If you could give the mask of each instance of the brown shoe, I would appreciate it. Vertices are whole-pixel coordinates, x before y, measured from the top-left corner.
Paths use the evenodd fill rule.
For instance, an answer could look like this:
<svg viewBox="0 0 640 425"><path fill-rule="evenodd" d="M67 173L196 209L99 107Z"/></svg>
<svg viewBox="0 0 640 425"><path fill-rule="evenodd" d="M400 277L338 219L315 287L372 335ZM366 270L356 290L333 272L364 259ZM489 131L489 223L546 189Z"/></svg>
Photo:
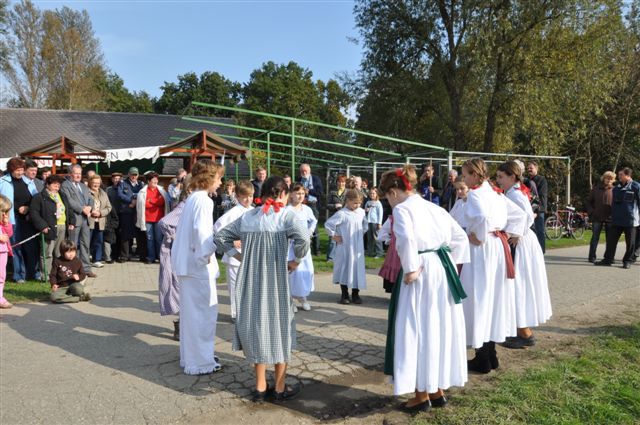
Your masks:
<svg viewBox="0 0 640 425"><path fill-rule="evenodd" d="M0 303L0 309L9 309L13 307L13 304L9 303L11 302L5 301L7 302Z"/></svg>
<svg viewBox="0 0 640 425"><path fill-rule="evenodd" d="M96 276L98 275L92 272L88 272L87 274L86 272L87 277L94 278L98 277Z"/></svg>

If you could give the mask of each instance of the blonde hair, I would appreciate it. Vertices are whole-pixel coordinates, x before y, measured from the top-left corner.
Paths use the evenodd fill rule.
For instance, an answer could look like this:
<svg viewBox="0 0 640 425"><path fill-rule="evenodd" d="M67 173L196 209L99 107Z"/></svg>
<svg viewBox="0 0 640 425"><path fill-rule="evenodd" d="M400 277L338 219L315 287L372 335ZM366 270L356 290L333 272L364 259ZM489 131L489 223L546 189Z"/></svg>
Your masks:
<svg viewBox="0 0 640 425"><path fill-rule="evenodd" d="M8 213L11 210L12 206L12 202L6 196L2 195L0 195L0 212L4 213Z"/></svg>
<svg viewBox="0 0 640 425"><path fill-rule="evenodd" d="M242 180L237 183L235 191L237 197L238 196L253 196L255 189L253 185L250 181L244 180Z"/></svg>
<svg viewBox="0 0 640 425"><path fill-rule="evenodd" d="M361 192L356 189L348 189L346 190L345 191L345 200L351 200L349 201L356 200L362 203L362 200L363 196Z"/></svg>
<svg viewBox="0 0 640 425"><path fill-rule="evenodd" d="M92 176L88 179L88 184L90 185L92 181L97 180L99 180L102 185L102 178L98 175L96 174Z"/></svg>
<svg viewBox="0 0 640 425"><path fill-rule="evenodd" d="M468 160L464 163L462 167L467 170L470 174L474 174L478 176L481 181L487 180L488 176L488 170L485 162L480 158L473 158Z"/></svg>
<svg viewBox="0 0 640 425"><path fill-rule="evenodd" d="M391 170L386 172L382 175L380 185L377 187L382 194L388 193L390 189L395 188L404 191L413 191L418 183L418 179L415 166L406 163L402 168ZM408 187L404 180L411 186Z"/></svg>
<svg viewBox="0 0 640 425"><path fill-rule="evenodd" d="M205 190L210 188L216 180L221 178L225 174L225 169L222 165L214 163L212 160L204 159L195 163L192 169L192 177L188 187L193 191L198 190Z"/></svg>
<svg viewBox="0 0 640 425"><path fill-rule="evenodd" d="M610 171L607 171L602 175L601 180L602 182L606 182L604 181L608 179L614 181L615 181L616 177L616 175L614 172Z"/></svg>

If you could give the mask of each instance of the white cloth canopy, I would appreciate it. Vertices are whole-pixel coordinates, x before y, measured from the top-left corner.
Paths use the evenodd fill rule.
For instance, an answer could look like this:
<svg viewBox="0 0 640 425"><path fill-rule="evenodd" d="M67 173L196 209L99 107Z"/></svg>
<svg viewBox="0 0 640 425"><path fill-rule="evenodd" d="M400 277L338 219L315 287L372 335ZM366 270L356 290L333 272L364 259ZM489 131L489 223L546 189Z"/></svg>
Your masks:
<svg viewBox="0 0 640 425"><path fill-rule="evenodd" d="M115 149L105 150L107 155L105 161L109 164L112 162L128 160L151 159L154 164L159 157L160 157L159 146L153 147L141 147L135 148ZM169 155L172 153L168 153L164 155Z"/></svg>

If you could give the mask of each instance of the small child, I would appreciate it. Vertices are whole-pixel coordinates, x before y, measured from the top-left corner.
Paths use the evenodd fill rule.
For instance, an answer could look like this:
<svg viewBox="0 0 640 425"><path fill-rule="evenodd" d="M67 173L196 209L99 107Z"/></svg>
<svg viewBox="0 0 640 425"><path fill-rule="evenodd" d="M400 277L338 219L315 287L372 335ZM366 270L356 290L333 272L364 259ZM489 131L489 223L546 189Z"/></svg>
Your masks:
<svg viewBox="0 0 640 425"><path fill-rule="evenodd" d="M216 234L225 227L241 217L248 211L253 209L252 202L253 202L254 188L250 181L240 181L235 189L235 193L234 200L238 203L224 213L214 224L214 234ZM224 253L222 261L226 266L227 285L229 293L231 316L235 322L236 316L236 282L240 261ZM241 253L241 242L238 240L234 242L234 247Z"/></svg>
<svg viewBox="0 0 640 425"><path fill-rule="evenodd" d="M368 225L367 238L368 256L378 258L384 256L382 242L377 240L378 236L378 233L382 226L383 210L382 204L379 199L379 194L377 188L373 187L369 192L369 199L365 205L365 209Z"/></svg>
<svg viewBox="0 0 640 425"><path fill-rule="evenodd" d="M51 301L54 303L73 303L81 301L89 301L91 298L90 294L84 291L84 282L86 278L86 274L83 268L82 263L77 256L77 248L75 243L69 240L64 240L60 245L60 257L54 259L49 276L49 280L51 285Z"/></svg>
<svg viewBox="0 0 640 425"><path fill-rule="evenodd" d="M360 206L362 199L362 193L356 189L348 189L345 193L345 206L325 222L325 227L329 235L337 243L335 254L333 280L335 284L340 284L342 293L340 304L346 304L363 304L358 292L366 287L364 247L363 237L368 225L364 211ZM352 297L350 300L348 290L352 287Z"/></svg>
<svg viewBox="0 0 640 425"><path fill-rule="evenodd" d="M10 211L12 207L12 202L6 197L0 194L0 309L8 309L14 306L3 296L4 287L6 280L6 269L8 257L13 255L11 247L10 239L13 234L13 229L10 220Z"/></svg>
<svg viewBox="0 0 640 425"><path fill-rule="evenodd" d="M469 191L468 187L462 179L462 176L459 176L456 180L454 184L457 199L454 205L450 211L450 214L462 228L466 230L466 226L464 217L465 215L465 210L467 195Z"/></svg>
<svg viewBox="0 0 640 425"><path fill-rule="evenodd" d="M306 297L314 290L314 268L311 253L309 250L295 271L289 273L289 281L292 300L298 300L303 310L310 311L311 307ZM309 230L309 240L314 233L317 223L316 219L311 208L303 204L305 197L305 187L300 183L295 183L292 188L289 197L287 209L295 213L297 219L303 226ZM291 240L289 248L288 261L295 260L294 246ZM294 304L294 312L298 312L298 307Z"/></svg>

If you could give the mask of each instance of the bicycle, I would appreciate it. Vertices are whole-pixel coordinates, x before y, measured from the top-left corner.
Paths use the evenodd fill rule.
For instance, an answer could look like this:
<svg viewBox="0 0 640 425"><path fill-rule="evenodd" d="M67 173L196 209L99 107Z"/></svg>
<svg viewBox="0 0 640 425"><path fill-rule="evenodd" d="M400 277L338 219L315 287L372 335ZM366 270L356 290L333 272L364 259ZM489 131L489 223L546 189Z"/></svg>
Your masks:
<svg viewBox="0 0 640 425"><path fill-rule="evenodd" d="M564 209L558 209L557 203L554 203L556 209L552 209L551 215L545 219L545 236L551 240L558 240L564 236L572 237L580 240L584 238L584 233L588 226L588 217L586 213L576 212L575 207L569 205Z"/></svg>

